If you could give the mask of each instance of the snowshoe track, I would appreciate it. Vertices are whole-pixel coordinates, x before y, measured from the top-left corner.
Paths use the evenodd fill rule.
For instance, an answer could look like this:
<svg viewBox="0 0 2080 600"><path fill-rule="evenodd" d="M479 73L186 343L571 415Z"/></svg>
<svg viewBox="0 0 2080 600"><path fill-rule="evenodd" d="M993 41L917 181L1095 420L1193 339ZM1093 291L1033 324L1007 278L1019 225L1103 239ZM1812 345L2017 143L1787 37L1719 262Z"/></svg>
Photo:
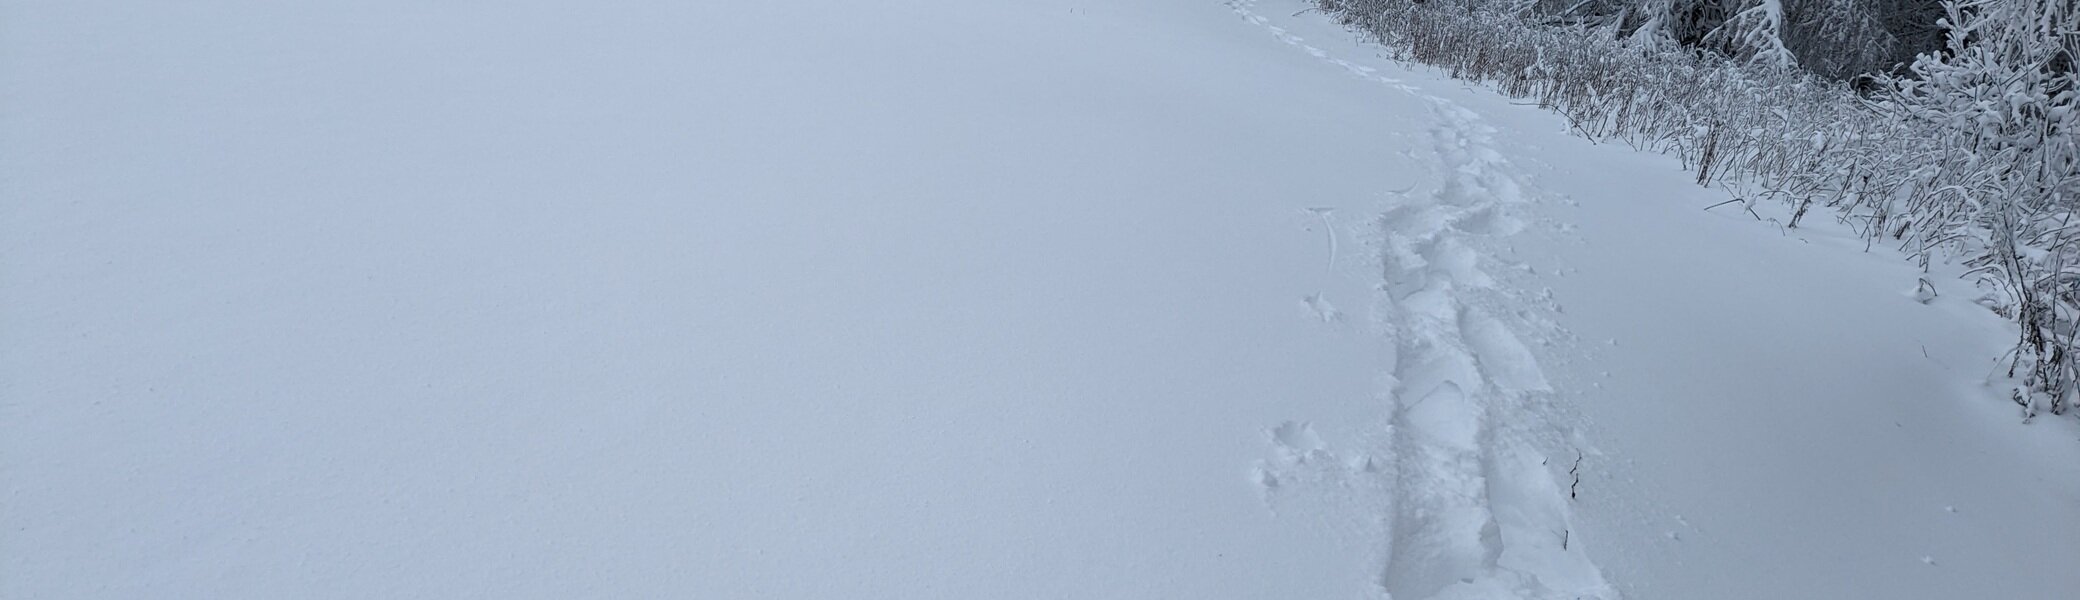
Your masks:
<svg viewBox="0 0 2080 600"><path fill-rule="evenodd" d="M1383 490L1375 502L1349 502L1382 513L1378 587L1395 600L1482 598L1574 599L1616 597L1586 553L1582 534L1571 523L1569 483L1561 481L1580 455L1561 455L1549 440L1565 439L1547 408L1555 395L1522 335L1528 317L1508 307L1544 306L1492 274L1514 265L1497 254L1505 239L1526 227L1512 210L1532 200L1507 159L1490 144L1493 130L1474 112L1378 74L1378 69L1330 56L1254 10L1254 0L1234 0L1230 8L1284 42L1357 75L1419 97L1435 119L1428 153L1441 179L1428 194L1398 194L1376 221L1380 282L1371 321L1391 346L1384 396L1391 413L1384 469L1369 457L1341 461L1309 430L1306 443L1296 445L1291 422L1269 432L1280 457L1259 467L1260 482L1337 481L1320 491L1347 494L1366 489ZM1266 494L1294 493L1296 486L1265 485ZM1341 465L1342 473L1326 473L1324 465ZM1352 485L1371 478L1377 485Z"/></svg>

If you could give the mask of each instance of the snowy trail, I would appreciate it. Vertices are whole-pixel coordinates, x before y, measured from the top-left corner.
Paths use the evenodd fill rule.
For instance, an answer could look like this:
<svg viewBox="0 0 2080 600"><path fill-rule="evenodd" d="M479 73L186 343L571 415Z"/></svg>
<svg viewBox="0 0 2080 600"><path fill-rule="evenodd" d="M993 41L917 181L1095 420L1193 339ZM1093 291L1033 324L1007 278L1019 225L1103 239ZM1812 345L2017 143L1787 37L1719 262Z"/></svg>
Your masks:
<svg viewBox="0 0 2080 600"><path fill-rule="evenodd" d="M1380 585L1393 598L1587 598L1613 595L1573 532L1566 489L1555 481L1555 461L1537 446L1540 439L1566 437L1541 407L1553 392L1535 358L1509 322L1490 312L1528 304L1489 270L1522 268L1522 264L1496 254L1508 246L1500 242L1524 228L1515 211L1530 200L1512 165L1491 147L1493 130L1474 112L1318 48L1254 11L1254 1L1238 0L1230 8L1286 43L1368 80L1387 84L1427 104L1431 138L1425 150L1441 180L1425 195L1400 194L1373 223L1379 230L1376 265L1382 278L1374 311L1378 334L1392 342L1386 400L1391 407L1391 468L1382 473L1363 458L1344 477L1391 477L1379 502L1390 505ZM1521 309L1512 318L1551 322Z"/></svg>
<svg viewBox="0 0 2080 600"><path fill-rule="evenodd" d="M1489 311L1520 304L1482 268L1514 266L1493 256L1480 255L1461 237L1510 235L1516 227L1509 205L1525 201L1513 168L1489 146L1490 129L1472 112L1436 99L1436 112L1444 124L1435 130L1435 149L1447 178L1429 206L1390 209L1380 220L1388 235L1384 260L1385 288L1394 322L1389 329L1398 347L1394 363L1397 440L1401 442L1401 498L1384 586L1398 598L1451 597L1480 598L1531 590L1529 598L1597 597L1609 593L1580 543L1572 543L1566 496L1554 480L1551 465L1523 436L1544 429L1537 406L1552 391L1535 359L1510 326ZM1497 570L1512 576L1491 581Z"/></svg>
<svg viewBox="0 0 2080 600"><path fill-rule="evenodd" d="M1548 468L1551 463L1518 438L1540 413L1533 408L1550 389L1535 359L1510 327L1482 307L1511 305L1484 268L1500 261L1477 250L1464 237L1513 233L1507 204L1524 201L1507 165L1486 143L1486 129L1471 112L1439 102L1437 113L1445 124L1435 130L1435 150L1448 179L1427 202L1392 208L1379 221L1387 233L1383 261L1389 334L1397 343L1393 362L1396 454L1399 476L1390 550L1382 585L1397 598L1481 598L1532 590L1530 598L1569 598L1601 595L1607 590L1579 543L1570 544L1567 501Z"/></svg>
<svg viewBox="0 0 2080 600"><path fill-rule="evenodd" d="M1387 289L1427 291L1441 278L1457 290L1428 306L1425 331L1386 331L1422 358L1423 384L1400 383L1396 439L1403 456L1400 485L1365 487L1337 475L1308 493L1359 498L1339 509L1362 514L1370 507L1395 505L1394 530L1378 553L1391 558L1383 585L1397 597L1429 597L1438 586L1480 597L1850 598L2063 597L2080 593L2080 575L2029 566L2029 558L2080 552L2080 429L2069 420L2023 426L1985 379L2010 332L1997 318L1959 298L1923 306L1906 292L1919 277L1883 248L1872 254L1841 228L1819 223L1794 233L1741 217L1730 219L1690 212L1724 198L1690 184L1672 159L1572 138L1563 119L1421 69L1379 60L1364 46L1327 51L1319 40L1347 40L1326 20L1295 14L1305 3L1282 2L1261 11L1245 0L1230 6L1301 53L1429 104L1436 116L1439 154L1464 190L1540 200L1499 212L1542 225L1445 260L1395 247L1400 232L1475 242L1435 215L1390 208L1384 220ZM1547 389L1550 393L1482 398L1456 382L1497 380L1491 366L1513 366L1518 389ZM1469 329L1466 305L1500 307L1513 317ZM1561 532L1569 553L1537 547L1540 527ZM1415 205L1433 213L1463 200L1450 193ZM1970 293L1947 267L1934 276L1960 297ZM1511 571L1512 538L1528 546ZM1515 459L1517 484L1495 473ZM1484 145L1491 136L1508 136L1506 151ZM1439 380L1454 383L1422 396L1421 386ZM1389 309L1389 323L1405 322L1409 311ZM1552 378L1537 359L1559 367Z"/></svg>
<svg viewBox="0 0 2080 600"><path fill-rule="evenodd" d="M1997 404L1973 405L1962 382L2004 334L1958 293L1926 306L1904 299L1901 269L1819 232L1790 233L1694 210L1707 197L1667 160L1570 138L1556 118L1429 72L1386 61L1297 0L761 2L150 2L0 2L0 532L0 598L1531 598L1926 598L2063 596L2080 582L2034 565L2080 551L2080 466L2068 422L2013 433Z"/></svg>

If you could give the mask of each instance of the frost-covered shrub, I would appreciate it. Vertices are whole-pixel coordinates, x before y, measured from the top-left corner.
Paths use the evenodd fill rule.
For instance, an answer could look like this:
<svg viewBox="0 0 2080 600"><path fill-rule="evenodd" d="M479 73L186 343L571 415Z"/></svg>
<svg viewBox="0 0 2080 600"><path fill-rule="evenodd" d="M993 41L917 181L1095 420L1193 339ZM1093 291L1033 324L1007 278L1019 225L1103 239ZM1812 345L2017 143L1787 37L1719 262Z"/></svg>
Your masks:
<svg viewBox="0 0 2080 600"><path fill-rule="evenodd" d="M2017 400L2029 414L2067 411L2080 381L2080 256L2075 209L2080 202L2080 122L2074 65L2080 54L2080 18L2070 0L1988 0L1932 5L1927 1L1827 0L1318 0L1324 9L1372 36L1403 59L1437 65L1459 78L1483 81L1565 115L1580 134L1674 154L1695 172L1699 184L1720 185L1750 204L1766 200L1790 203L1794 228L1817 204L1876 244L1893 244L1927 268L1938 257L1965 261L1986 295L1981 302L2017 322L2022 334L2011 360ZM1881 63L1904 49L1928 50L1901 71ZM1902 19L1938 17L1933 38Z"/></svg>
<svg viewBox="0 0 2080 600"><path fill-rule="evenodd" d="M1920 56L1907 76L1887 77L1881 111L1904 118L1904 127L1927 132L1938 141L1924 149L1920 160L1954 167L1926 174L1928 182L1911 189L1927 203L1958 214L1963 222L1954 228L1978 275L2000 294L1998 308L2021 324L2022 337L2010 368L2023 378L2018 400L2033 408L2032 398L2041 400L2056 414L2072 406L2076 383L2076 336L2080 331L2080 250L2074 249L2074 207L2080 200L2080 102L2076 102L2075 58L2080 56L2080 17L2073 3L2054 0L2016 0L2008 2L1946 3L1942 25L1950 33L1944 52Z"/></svg>

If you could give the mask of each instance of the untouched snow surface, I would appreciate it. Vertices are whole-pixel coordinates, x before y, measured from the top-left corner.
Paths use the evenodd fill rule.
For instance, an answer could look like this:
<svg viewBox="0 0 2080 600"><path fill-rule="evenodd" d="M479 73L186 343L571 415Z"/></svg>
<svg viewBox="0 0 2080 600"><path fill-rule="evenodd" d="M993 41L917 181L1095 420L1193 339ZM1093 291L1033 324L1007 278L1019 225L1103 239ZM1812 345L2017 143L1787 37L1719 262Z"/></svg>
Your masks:
<svg viewBox="0 0 2080 600"><path fill-rule="evenodd" d="M0 19L0 598L1723 598L2080 598L2080 429L2068 418L2023 425L1984 381L2009 333L1948 277L1927 305L1914 299L1915 270L1824 226L1791 231L1721 208L1668 158L1568 137L1561 119L1427 71L1387 62L1299 2L594 2L3 2Z"/></svg>

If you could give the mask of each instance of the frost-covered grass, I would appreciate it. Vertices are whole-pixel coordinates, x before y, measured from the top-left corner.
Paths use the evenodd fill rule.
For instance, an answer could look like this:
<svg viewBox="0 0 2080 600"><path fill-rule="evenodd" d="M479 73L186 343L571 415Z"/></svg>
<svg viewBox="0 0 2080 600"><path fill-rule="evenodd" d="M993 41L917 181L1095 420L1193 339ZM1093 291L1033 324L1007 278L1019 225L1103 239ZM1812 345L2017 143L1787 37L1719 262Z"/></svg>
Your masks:
<svg viewBox="0 0 2080 600"><path fill-rule="evenodd" d="M1816 206L1858 231L1872 245L1894 246L1927 267L1934 261L1962 261L1983 295L1978 302L2019 324L2019 337L2006 371L2026 417L2041 411L2063 414L2074 404L2076 335L2080 327L2080 249L2074 248L2074 204L2080 196L2080 111L2075 111L2073 60L2080 37L2067 29L2080 22L2069 8L2020 2L1948 8L1953 31L1970 32L1939 55L1923 55L1903 76L1862 77L1854 85L1813 75L1765 58L1742 60L1685 47L1650 28L1564 24L1520 7L1470 0L1319 0L1319 6L1388 48L1399 58L1438 66L1458 78L1480 81L1563 114L1581 135L1678 155L1701 184L1722 186L1753 214L1758 201L1786 202L1791 216L1777 225L1798 228Z"/></svg>

